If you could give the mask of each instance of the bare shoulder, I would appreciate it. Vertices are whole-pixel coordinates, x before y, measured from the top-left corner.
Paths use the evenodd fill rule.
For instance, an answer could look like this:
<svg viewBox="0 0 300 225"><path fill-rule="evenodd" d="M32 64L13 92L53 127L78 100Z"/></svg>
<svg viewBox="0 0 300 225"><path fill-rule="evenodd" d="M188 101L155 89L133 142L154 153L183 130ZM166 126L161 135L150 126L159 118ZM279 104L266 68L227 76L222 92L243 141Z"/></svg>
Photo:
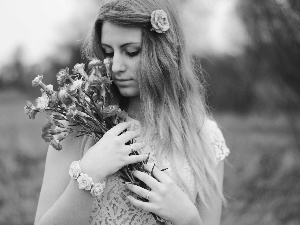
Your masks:
<svg viewBox="0 0 300 225"><path fill-rule="evenodd" d="M76 132L72 132L66 139L61 142L62 146L62 150L58 151L53 148L54 147L49 146L46 159L44 175L42 186L39 199L38 206L36 214L36 221L38 221L43 214L50 208L61 195L63 193L70 181L70 177L68 173L69 167L72 162L80 159L80 147L81 137L77 137Z"/></svg>

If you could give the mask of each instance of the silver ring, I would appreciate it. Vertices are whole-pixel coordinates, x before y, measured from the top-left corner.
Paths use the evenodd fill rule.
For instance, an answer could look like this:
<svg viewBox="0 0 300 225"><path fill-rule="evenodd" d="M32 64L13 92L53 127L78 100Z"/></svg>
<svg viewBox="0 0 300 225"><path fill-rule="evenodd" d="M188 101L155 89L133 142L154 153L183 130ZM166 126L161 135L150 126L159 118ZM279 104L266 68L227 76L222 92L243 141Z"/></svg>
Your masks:
<svg viewBox="0 0 300 225"><path fill-rule="evenodd" d="M149 200L150 192L152 191L149 191L146 196L145 198L148 200Z"/></svg>

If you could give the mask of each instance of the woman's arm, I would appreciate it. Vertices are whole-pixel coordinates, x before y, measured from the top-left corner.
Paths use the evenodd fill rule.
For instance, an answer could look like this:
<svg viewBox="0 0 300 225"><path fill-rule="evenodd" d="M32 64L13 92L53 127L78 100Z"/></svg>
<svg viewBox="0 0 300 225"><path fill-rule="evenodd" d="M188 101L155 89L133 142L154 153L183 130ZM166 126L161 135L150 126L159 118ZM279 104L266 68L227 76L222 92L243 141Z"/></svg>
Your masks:
<svg viewBox="0 0 300 225"><path fill-rule="evenodd" d="M79 159L78 140L74 138L69 138L62 142L63 146L63 150L57 151L50 146L47 154L44 177L35 219L35 225L40 224L87 224L93 200L93 197L87 192L79 189L76 181L70 179L68 172L71 162Z"/></svg>
<svg viewBox="0 0 300 225"><path fill-rule="evenodd" d="M221 214L222 210L222 200L217 196L215 196L212 201L211 207L212 208L208 209L202 204L199 204L198 202L197 206L198 210L203 223L203 225L220 225ZM217 178L222 188L223 186L224 164L224 160L220 160L222 161L219 161L217 167L216 166Z"/></svg>
<svg viewBox="0 0 300 225"><path fill-rule="evenodd" d="M35 225L61 224L70 224L74 225L79 224L87 224L90 214L92 205L94 198L87 191L79 189L77 182L70 178L68 171L70 165L73 161L77 161L80 157L78 146L78 139L74 137L65 140L61 151L57 151L50 147L49 148L46 161L45 172L35 220ZM103 181L105 177L116 172L125 165L143 161L147 159L148 155L129 155L133 149L139 150L146 144L137 142L130 146L125 144L130 140L140 135L135 131L124 131L132 125L125 122L117 125L111 129L94 145L90 148L80 161L80 165L82 172L87 174L92 178L95 183Z"/></svg>

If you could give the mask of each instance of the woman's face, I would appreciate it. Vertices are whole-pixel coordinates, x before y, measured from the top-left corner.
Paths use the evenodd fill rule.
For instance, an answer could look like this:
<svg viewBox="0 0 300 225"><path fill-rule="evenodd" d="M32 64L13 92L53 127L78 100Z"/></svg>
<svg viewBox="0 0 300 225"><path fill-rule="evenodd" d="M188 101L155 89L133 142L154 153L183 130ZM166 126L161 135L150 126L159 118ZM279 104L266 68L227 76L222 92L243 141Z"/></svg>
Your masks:
<svg viewBox="0 0 300 225"><path fill-rule="evenodd" d="M104 22L102 28L101 43L104 55L106 57L112 58L112 64L113 80L122 95L126 97L134 97L139 95L139 86L137 78L140 67L141 59L141 52L142 30L139 28L124 27L118 26L108 22Z"/></svg>

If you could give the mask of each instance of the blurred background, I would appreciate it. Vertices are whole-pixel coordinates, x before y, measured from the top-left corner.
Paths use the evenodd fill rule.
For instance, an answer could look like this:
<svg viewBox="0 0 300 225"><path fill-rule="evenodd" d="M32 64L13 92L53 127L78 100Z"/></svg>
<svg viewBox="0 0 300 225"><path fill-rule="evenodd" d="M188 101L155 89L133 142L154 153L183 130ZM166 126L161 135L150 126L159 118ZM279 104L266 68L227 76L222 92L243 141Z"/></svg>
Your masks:
<svg viewBox="0 0 300 225"><path fill-rule="evenodd" d="M222 225L249 225L256 224L289 225L300 224L300 117L299 113L300 105L300 1L293 0L174 0L174 4L178 4L187 36L187 42L197 64L202 66L206 80L207 92L207 100L231 150L225 169L224 191L228 199L228 206L222 210ZM39 96L39 89L31 87L31 81L37 74L43 74L45 83L56 83L55 76L59 69L72 66L81 61L80 48L96 17L99 0L1 0L0 17L1 36L0 69L0 224L33 224L44 168L47 146L40 136L40 131L45 119L40 114L35 121L30 121L22 111L27 100L32 100Z"/></svg>

